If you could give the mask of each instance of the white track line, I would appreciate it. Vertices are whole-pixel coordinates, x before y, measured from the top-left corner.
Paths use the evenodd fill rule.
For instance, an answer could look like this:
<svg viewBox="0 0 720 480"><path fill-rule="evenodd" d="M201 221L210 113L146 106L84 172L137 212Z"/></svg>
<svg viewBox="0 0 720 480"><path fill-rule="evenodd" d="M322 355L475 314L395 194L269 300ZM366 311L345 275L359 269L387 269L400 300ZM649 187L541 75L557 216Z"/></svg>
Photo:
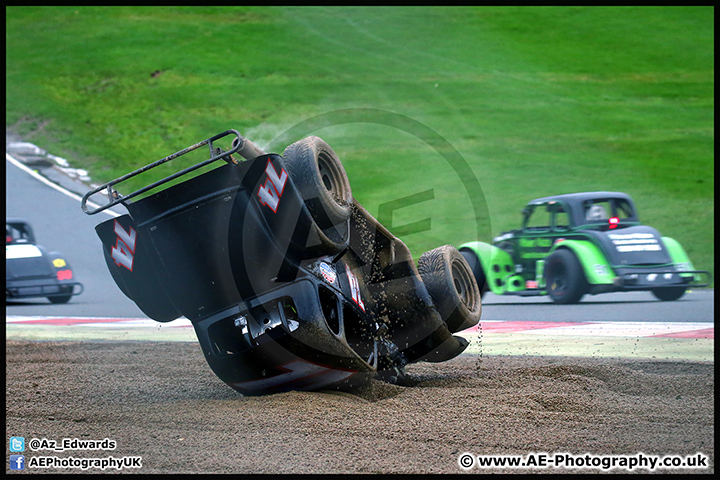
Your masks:
<svg viewBox="0 0 720 480"><path fill-rule="evenodd" d="M16 159L6 152L6 160L48 186L69 197L80 202L82 201L82 197L52 182L28 167L18 160ZM122 215L110 210L104 210L103 212L115 217L121 216ZM99 208L99 205L89 201L86 203L93 208Z"/></svg>
<svg viewBox="0 0 720 480"><path fill-rule="evenodd" d="M559 336L608 337L650 337L703 330L714 328L714 323L704 322L685 323L679 322L594 322L587 324L569 325L553 327L534 328L530 326L525 330L514 330L510 332L493 332L491 325L496 323L521 325L525 322L513 322L494 320L484 320L480 323L486 325L487 329L483 331L483 335L491 335L508 333L522 335ZM146 318L122 318L55 316L6 316L6 324L16 324L56 326L64 328L71 328L75 326L90 327L132 328L191 327L192 323L184 317L168 322L162 323ZM462 335L473 335L478 332L467 331L458 333ZM67 320L67 326L53 322Z"/></svg>
<svg viewBox="0 0 720 480"><path fill-rule="evenodd" d="M28 325L38 325L59 326L53 324L49 324L48 321L60 321L65 320L69 322L69 325L60 325L65 328L78 325L83 326L112 327L116 326L133 327L191 327L192 323L187 319L183 317L169 322L160 322L147 318L127 318L105 317L88 317L66 316L54 315L56 316L15 316L11 315L6 317L6 324L22 323Z"/></svg>
<svg viewBox="0 0 720 480"><path fill-rule="evenodd" d="M621 337L631 336L648 337L715 328L713 323L649 322L592 322L594 323L574 326L554 327L514 332L520 334L563 336L570 335L574 336Z"/></svg>

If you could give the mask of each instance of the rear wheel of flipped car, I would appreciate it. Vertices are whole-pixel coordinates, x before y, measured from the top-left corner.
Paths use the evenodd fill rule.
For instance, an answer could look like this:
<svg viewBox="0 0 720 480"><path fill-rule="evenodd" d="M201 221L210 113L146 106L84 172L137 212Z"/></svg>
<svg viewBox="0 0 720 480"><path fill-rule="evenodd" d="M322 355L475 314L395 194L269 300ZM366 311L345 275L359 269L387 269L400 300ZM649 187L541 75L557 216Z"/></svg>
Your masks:
<svg viewBox="0 0 720 480"><path fill-rule="evenodd" d="M452 333L458 332L477 325L481 316L481 295L473 273L466 260L456 248L450 245L446 245L424 253L418 261L418 270L436 308Z"/></svg>
<svg viewBox="0 0 720 480"><path fill-rule="evenodd" d="M283 159L290 176L318 226L333 242L342 243L346 240L348 233L346 224L351 214L352 202L352 194L348 178L340 160L331 147L319 137L310 136L292 144L286 148L283 154Z"/></svg>
<svg viewBox="0 0 720 480"><path fill-rule="evenodd" d="M566 249L559 249L547 257L545 264L545 277L548 293L554 303L563 304L573 304L579 302L588 289L588 285L581 265L574 253Z"/></svg>
<svg viewBox="0 0 720 480"><path fill-rule="evenodd" d="M662 288L654 289L650 292L658 299L662 301L673 301L677 300L683 296L686 291L686 287L670 287L666 288Z"/></svg>

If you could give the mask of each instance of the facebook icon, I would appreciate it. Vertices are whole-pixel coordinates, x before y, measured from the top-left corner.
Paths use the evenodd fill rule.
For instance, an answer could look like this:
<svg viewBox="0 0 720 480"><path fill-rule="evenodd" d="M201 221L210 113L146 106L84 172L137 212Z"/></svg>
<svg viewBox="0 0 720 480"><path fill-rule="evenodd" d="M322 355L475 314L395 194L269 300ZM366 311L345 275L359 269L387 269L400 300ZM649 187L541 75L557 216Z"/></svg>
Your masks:
<svg viewBox="0 0 720 480"><path fill-rule="evenodd" d="M24 470L25 464L25 462L24 455L11 455L10 458L10 469L13 470Z"/></svg>

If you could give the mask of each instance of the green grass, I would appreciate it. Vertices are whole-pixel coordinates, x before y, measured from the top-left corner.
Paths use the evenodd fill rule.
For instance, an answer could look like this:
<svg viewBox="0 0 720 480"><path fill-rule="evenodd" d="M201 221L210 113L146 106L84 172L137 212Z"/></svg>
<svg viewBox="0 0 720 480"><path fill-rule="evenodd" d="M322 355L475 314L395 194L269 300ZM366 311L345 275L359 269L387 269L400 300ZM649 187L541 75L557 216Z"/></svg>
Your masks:
<svg viewBox="0 0 720 480"><path fill-rule="evenodd" d="M397 210L391 219L395 229L430 217L431 229L402 236L415 256L442 243L457 244L480 237L484 240L518 225L522 206L534 197L588 190L619 190L631 194L639 207L641 220L683 244L697 268L714 270L714 9L710 7L387 7L6 7L6 123L23 137L89 171L94 182L104 182L231 127L278 154L291 142L312 133L323 137L338 153L348 172L355 197L375 216L383 204L432 189L433 199ZM459 164L465 162L481 189L470 193Z"/></svg>

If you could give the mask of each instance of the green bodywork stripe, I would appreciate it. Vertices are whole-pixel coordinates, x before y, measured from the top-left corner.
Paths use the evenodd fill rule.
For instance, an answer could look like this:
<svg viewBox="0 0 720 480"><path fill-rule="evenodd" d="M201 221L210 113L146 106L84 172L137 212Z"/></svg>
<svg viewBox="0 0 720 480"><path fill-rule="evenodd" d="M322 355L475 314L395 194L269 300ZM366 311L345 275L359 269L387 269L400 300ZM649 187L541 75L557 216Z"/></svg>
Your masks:
<svg viewBox="0 0 720 480"><path fill-rule="evenodd" d="M514 287L512 283L514 272L513 260L507 252L483 242L469 242L458 247L472 250L480 259L489 287L494 294L501 294L524 289L524 285L520 288ZM583 267L587 281L591 284L612 284L615 274L611 266L598 247L589 241L575 240L564 240L554 246L543 258L559 248L566 248L574 252ZM498 268L490 268L494 265Z"/></svg>
<svg viewBox="0 0 720 480"><path fill-rule="evenodd" d="M471 250L476 254L479 259L489 287L494 294L502 295L508 291L508 286L514 285L510 278L515 276L513 260L508 253L496 247L483 242L470 242L460 246L459 249L466 248ZM513 286L509 291L518 291L524 289L524 284L520 287Z"/></svg>
<svg viewBox="0 0 720 480"><path fill-rule="evenodd" d="M691 263L689 258L685 251L679 243L675 240L671 238L667 237L662 237L662 240L668 250L671 259L674 264L682 263L686 263L690 265L690 270L694 270Z"/></svg>
<svg viewBox="0 0 720 480"><path fill-rule="evenodd" d="M588 241L576 240L563 240L555 245L550 251L549 255L560 248L566 248L572 251L576 255L582 266L588 283L593 284L611 284L615 275L614 271L604 255L596 245Z"/></svg>
<svg viewBox="0 0 720 480"><path fill-rule="evenodd" d="M662 237L662 240L668 251L672 261L676 266L680 264L680 268L684 270L695 270L687 254L681 245L675 240L669 237ZM701 282L702 278L699 274L686 274L680 276L687 277L691 275L696 282Z"/></svg>

